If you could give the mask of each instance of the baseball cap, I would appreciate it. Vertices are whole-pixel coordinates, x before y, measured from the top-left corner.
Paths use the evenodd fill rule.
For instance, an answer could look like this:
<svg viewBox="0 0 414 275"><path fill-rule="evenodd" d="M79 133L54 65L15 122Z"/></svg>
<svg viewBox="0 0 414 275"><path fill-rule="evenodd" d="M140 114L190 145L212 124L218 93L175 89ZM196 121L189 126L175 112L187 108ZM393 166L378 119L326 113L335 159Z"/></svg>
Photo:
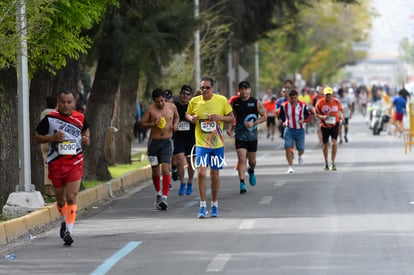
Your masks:
<svg viewBox="0 0 414 275"><path fill-rule="evenodd" d="M167 99L171 99L172 95L172 91L170 90L164 90L164 97Z"/></svg>
<svg viewBox="0 0 414 275"><path fill-rule="evenodd" d="M325 95L329 94L333 94L333 92L332 88L328 87L326 87L326 89L325 87L323 91Z"/></svg>
<svg viewBox="0 0 414 275"><path fill-rule="evenodd" d="M250 88L250 83L246 81L241 81L243 82L240 82L238 86L240 90L242 87L246 88Z"/></svg>

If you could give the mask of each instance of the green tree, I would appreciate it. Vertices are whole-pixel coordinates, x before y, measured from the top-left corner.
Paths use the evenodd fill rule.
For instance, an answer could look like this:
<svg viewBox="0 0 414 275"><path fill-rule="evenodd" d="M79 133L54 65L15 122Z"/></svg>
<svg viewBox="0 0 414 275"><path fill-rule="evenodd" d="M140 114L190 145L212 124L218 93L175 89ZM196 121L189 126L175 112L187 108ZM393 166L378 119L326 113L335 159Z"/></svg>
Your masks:
<svg viewBox="0 0 414 275"><path fill-rule="evenodd" d="M309 84L314 76L318 82L326 82L341 67L347 64L351 64L364 57L365 52L357 52L352 49L352 42L365 41L370 24L367 3L362 1L357 4L336 3L328 0L307 2L312 6L303 6L295 16L288 17L287 21L281 28L268 33L268 37L260 41L260 46L265 52L261 57L262 72L261 70L261 83L268 87L277 87L286 76L294 77L295 73L301 73ZM320 11L315 14L315 10Z"/></svg>
<svg viewBox="0 0 414 275"><path fill-rule="evenodd" d="M131 134L133 122L136 89L141 74L145 76L148 89L145 93L146 95L154 88L160 77L162 68L168 64L175 53L182 51L192 37L192 33L195 25L190 1L160 1L120 1L120 6L109 10L101 24L99 32L95 40L93 56L97 63L95 77L88 103L86 118L92 124L91 131L92 142L85 155L85 179L107 179L111 177L107 168L107 161L104 148L107 128L111 121L114 108L114 101L116 93L121 86L120 105L127 103L120 114L128 113L126 119L121 118L115 120L129 122L118 126L121 130L117 135L126 145L123 151L128 156L123 160L128 159L130 148Z"/></svg>
<svg viewBox="0 0 414 275"><path fill-rule="evenodd" d="M106 5L117 3L113 0L97 0L86 3L80 0L62 1L32 0L27 2L27 33L29 72L31 77L30 88L30 110L31 136L35 135L33 129L39 120L39 115L44 106L44 98L48 95L59 92L63 87L75 91L78 84L73 73L69 76L67 71L77 71L77 65L73 61L90 46L90 39L81 35L82 30L89 28L101 18ZM20 40L20 34L16 30L16 9L18 1L14 0L5 0L0 3L0 93L3 95L1 105L8 107L4 116L1 121L1 131L3 138L0 142L0 169L7 172L3 178L4 184L0 184L0 203L3 205L9 194L14 191L18 181L18 165L17 122L16 73L15 69L16 63L16 50ZM32 146L32 182L39 191L43 186L43 167L39 146Z"/></svg>

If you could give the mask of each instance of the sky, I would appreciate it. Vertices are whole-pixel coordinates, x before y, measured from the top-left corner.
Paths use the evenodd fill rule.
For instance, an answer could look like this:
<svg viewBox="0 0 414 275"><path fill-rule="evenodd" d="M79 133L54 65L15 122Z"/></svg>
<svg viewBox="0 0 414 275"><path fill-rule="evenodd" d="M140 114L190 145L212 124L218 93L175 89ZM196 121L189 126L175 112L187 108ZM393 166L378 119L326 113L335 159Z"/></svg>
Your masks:
<svg viewBox="0 0 414 275"><path fill-rule="evenodd" d="M377 57L393 57L398 55L399 45L400 41L405 37L408 37L410 32L410 24L408 23L414 24L414 19L410 20L410 16L414 16L414 0L371 0L371 4L379 15L380 16L372 19L372 29L370 35L370 42L371 46L369 50L370 56Z"/></svg>

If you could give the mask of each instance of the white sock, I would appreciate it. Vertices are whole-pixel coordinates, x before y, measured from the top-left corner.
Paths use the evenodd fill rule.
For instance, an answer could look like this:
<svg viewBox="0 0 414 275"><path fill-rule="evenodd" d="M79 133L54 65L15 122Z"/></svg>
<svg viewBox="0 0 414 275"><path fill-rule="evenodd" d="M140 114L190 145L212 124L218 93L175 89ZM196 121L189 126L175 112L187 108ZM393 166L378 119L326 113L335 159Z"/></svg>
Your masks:
<svg viewBox="0 0 414 275"><path fill-rule="evenodd" d="M74 224L66 224L66 229L71 235L72 233Z"/></svg>
<svg viewBox="0 0 414 275"><path fill-rule="evenodd" d="M213 202L212 200L211 205L211 206L215 206L218 207L218 201Z"/></svg>
<svg viewBox="0 0 414 275"><path fill-rule="evenodd" d="M204 206L205 208L206 206L206 201L200 201L200 207Z"/></svg>

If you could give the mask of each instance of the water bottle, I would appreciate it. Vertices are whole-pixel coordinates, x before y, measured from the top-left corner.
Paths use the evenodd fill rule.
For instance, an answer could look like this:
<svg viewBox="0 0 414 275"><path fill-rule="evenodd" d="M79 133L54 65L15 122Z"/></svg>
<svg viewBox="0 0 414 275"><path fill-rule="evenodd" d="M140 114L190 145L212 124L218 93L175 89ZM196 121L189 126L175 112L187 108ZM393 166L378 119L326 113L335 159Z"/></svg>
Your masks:
<svg viewBox="0 0 414 275"><path fill-rule="evenodd" d="M12 253L14 254L9 254L4 257L8 260L12 260L16 259L16 254Z"/></svg>

